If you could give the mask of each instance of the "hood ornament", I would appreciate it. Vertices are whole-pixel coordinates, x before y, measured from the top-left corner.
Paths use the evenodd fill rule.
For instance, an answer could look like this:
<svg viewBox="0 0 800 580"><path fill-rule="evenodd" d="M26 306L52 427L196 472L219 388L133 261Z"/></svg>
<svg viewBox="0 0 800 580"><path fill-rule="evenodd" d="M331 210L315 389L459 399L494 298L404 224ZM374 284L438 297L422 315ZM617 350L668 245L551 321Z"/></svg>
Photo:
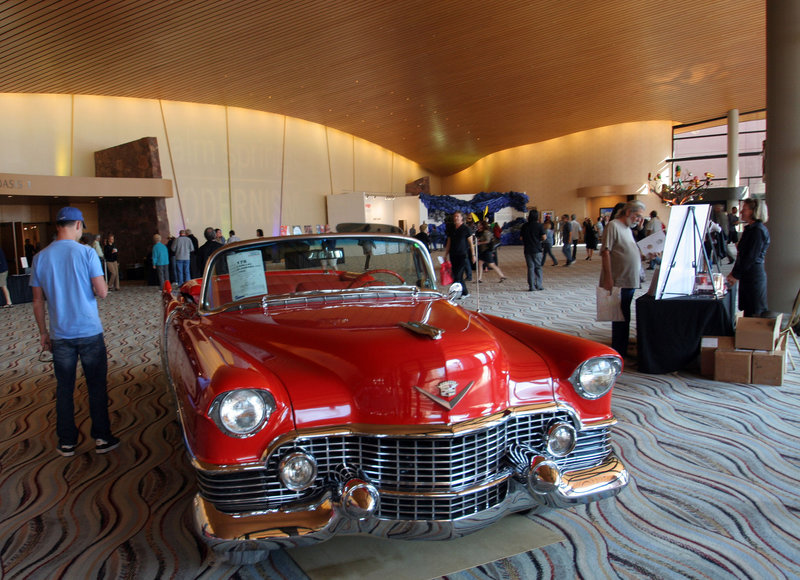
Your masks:
<svg viewBox="0 0 800 580"><path fill-rule="evenodd" d="M415 389L449 411L452 411L454 407L458 404L474 385L474 381L471 381L461 392L456 395L457 382L453 381L443 381L437 385L441 396L434 395L415 385ZM453 397L455 395L454 399L448 400L441 397Z"/></svg>
<svg viewBox="0 0 800 580"><path fill-rule="evenodd" d="M445 330L422 322L413 321L408 322L399 322L398 325L415 333L427 336L435 340L440 339Z"/></svg>

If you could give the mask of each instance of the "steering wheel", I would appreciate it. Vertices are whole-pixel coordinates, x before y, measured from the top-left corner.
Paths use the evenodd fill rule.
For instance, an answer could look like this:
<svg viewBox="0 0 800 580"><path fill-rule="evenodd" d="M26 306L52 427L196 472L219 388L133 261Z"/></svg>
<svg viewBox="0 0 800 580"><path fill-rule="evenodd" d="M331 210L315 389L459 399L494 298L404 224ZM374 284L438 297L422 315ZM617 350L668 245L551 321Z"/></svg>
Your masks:
<svg viewBox="0 0 800 580"><path fill-rule="evenodd" d="M348 286L348 288L356 287L360 285L364 282L368 281L370 282L375 280L366 280L372 276L372 274L383 273L391 275L395 277L399 280L401 284L405 284L405 280L397 273L393 271L386 269L371 269L373 270L368 270L357 276Z"/></svg>

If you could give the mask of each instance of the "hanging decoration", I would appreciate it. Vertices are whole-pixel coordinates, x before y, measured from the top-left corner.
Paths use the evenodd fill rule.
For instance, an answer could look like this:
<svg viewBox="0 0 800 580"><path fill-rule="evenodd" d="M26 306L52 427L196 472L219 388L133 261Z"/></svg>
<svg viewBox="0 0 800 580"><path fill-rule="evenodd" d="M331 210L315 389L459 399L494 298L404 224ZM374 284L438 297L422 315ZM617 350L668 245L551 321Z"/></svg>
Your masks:
<svg viewBox="0 0 800 580"><path fill-rule="evenodd" d="M653 180L652 174L648 174L648 182L650 191L659 197L667 206L677 205L681 205L695 201L702 200L703 193L708 189L715 174L704 172L704 178L687 173L684 179L682 176L682 170L680 166L676 166L675 171L675 180L671 185L662 179L661 174L657 174Z"/></svg>

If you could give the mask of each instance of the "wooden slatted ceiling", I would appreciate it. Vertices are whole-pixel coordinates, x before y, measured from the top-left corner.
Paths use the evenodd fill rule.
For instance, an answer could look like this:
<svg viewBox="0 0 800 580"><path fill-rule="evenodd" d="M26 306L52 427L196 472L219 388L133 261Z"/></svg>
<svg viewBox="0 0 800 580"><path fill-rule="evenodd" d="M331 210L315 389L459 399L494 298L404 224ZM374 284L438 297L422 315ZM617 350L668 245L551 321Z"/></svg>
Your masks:
<svg viewBox="0 0 800 580"><path fill-rule="evenodd" d="M176 100L250 108L302 118L348 132L397 152L441 175L451 174L496 151L606 125L640 120L667 120L683 123L724 115L731 107L746 111L766 107L765 0L564 0L446 0L156 0L4 0L0 5L0 92L90 94Z"/></svg>

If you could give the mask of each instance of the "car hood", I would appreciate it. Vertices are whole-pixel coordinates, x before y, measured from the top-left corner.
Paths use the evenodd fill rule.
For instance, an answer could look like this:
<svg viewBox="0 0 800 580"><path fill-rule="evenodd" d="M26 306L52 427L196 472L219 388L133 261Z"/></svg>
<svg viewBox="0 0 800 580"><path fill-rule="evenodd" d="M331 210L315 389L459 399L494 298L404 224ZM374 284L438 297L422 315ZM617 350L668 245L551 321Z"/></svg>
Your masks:
<svg viewBox="0 0 800 580"><path fill-rule="evenodd" d="M298 307L282 306L213 315L212 343L228 351L230 357L280 379L292 403L297 429L349 423L394 425L455 423L501 411L511 404L553 402L550 370L541 357L481 318L443 299L375 299ZM400 323L421 322L442 332L439 339L401 327ZM524 392L525 401L519 401L519 392Z"/></svg>

